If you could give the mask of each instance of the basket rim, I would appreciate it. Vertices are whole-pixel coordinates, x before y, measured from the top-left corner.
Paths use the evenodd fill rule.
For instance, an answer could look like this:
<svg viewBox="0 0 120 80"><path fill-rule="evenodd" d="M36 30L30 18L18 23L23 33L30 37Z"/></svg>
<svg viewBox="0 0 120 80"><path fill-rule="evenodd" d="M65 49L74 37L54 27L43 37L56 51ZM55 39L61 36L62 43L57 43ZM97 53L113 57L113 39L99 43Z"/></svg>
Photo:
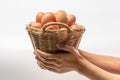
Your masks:
<svg viewBox="0 0 120 80"><path fill-rule="evenodd" d="M42 31L43 32L42 28L37 28L31 27L31 24L35 22L29 22L26 26L26 30L29 31L36 31L41 32ZM84 26L77 24L79 27L78 29L73 29L69 28L71 32L74 30L79 30L80 32L84 32L86 30ZM60 30L50 30L48 31L48 30L44 32L56 32ZM46 25L45 23L44 25ZM65 30L66 30L66 29L65 28Z"/></svg>

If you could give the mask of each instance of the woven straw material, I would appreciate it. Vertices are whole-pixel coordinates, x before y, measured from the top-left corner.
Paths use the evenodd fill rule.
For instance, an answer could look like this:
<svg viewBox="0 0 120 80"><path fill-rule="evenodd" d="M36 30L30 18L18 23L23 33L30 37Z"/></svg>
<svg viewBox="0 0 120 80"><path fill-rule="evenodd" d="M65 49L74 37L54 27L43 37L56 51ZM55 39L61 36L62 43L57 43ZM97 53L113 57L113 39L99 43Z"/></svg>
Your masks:
<svg viewBox="0 0 120 80"><path fill-rule="evenodd" d="M78 48L79 45L83 34L85 30L85 28L81 26L76 29L73 29L73 30L67 25L63 23L57 22L52 22L48 23L44 25L43 26L41 29L35 28L31 28L31 24L33 23L29 23L26 27L26 29L30 37L32 44L34 48L35 49L39 49L46 52L55 53L64 52L66 51L60 50L56 47L57 42L58 43L63 44L67 44L71 46L73 46L77 48ZM53 25L59 25L65 27L65 29L57 30L46 30L47 26L48 27Z"/></svg>

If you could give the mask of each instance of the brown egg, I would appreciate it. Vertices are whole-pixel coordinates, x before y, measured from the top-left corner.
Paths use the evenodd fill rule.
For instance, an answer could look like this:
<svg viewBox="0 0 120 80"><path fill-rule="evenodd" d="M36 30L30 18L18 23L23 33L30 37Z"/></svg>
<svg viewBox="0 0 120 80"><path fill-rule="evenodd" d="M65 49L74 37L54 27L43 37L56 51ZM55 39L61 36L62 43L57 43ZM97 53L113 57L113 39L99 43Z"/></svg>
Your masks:
<svg viewBox="0 0 120 80"><path fill-rule="evenodd" d="M76 18L73 14L68 14L67 16L68 22L66 23L70 26L74 24L75 24Z"/></svg>
<svg viewBox="0 0 120 80"><path fill-rule="evenodd" d="M59 28L60 27L55 25L53 26L49 26L45 29L49 31L50 30L58 30Z"/></svg>
<svg viewBox="0 0 120 80"><path fill-rule="evenodd" d="M51 12L46 12L43 16L41 20L41 24L43 25L49 22L55 22L55 17L53 13Z"/></svg>
<svg viewBox="0 0 120 80"><path fill-rule="evenodd" d="M33 22L35 23L32 23L31 27L34 28L41 28L41 23L37 22Z"/></svg>
<svg viewBox="0 0 120 80"><path fill-rule="evenodd" d="M78 29L79 25L75 24L74 23L71 27L71 29L75 30Z"/></svg>
<svg viewBox="0 0 120 80"><path fill-rule="evenodd" d="M61 28L58 30L68 30L65 28Z"/></svg>
<svg viewBox="0 0 120 80"><path fill-rule="evenodd" d="M67 15L65 11L63 10L58 10L56 14L55 13L56 21L57 22L67 23Z"/></svg>
<svg viewBox="0 0 120 80"><path fill-rule="evenodd" d="M44 14L43 12L38 12L36 16L36 22L40 22L41 24L41 19Z"/></svg>

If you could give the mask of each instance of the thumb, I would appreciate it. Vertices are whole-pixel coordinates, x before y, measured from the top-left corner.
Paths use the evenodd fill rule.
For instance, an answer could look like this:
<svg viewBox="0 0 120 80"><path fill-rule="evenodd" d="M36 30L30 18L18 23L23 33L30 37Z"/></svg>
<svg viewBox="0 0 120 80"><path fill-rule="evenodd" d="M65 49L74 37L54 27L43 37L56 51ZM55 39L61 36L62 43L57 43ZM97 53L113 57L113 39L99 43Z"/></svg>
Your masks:
<svg viewBox="0 0 120 80"><path fill-rule="evenodd" d="M56 45L57 47L58 48L62 50L64 50L71 53L72 54L76 57L79 58L77 57L81 58L82 58L82 57L77 49L71 46L67 45L56 44L58 45Z"/></svg>

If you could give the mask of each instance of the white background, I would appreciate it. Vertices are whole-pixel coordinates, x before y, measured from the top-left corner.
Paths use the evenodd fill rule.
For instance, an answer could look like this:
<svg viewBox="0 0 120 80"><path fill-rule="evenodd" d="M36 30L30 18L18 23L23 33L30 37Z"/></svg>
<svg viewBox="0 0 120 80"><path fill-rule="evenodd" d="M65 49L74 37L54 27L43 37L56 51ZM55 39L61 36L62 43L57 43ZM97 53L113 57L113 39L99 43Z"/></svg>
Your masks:
<svg viewBox="0 0 120 80"><path fill-rule="evenodd" d="M35 20L35 16L37 12L42 11L50 11L54 12L60 9L62 9L69 13L76 15L77 19L77 23L81 24L85 26L86 30L84 34L79 48L83 49L84 50L93 52L97 54L102 54L115 56L120 57L120 8L120 0L0 0L0 80L88 80L88 79L81 75L75 72L71 72L63 74L58 74L43 70L38 67L34 58L33 52L33 48L29 38L26 30L25 29L25 25L30 22Z"/></svg>

